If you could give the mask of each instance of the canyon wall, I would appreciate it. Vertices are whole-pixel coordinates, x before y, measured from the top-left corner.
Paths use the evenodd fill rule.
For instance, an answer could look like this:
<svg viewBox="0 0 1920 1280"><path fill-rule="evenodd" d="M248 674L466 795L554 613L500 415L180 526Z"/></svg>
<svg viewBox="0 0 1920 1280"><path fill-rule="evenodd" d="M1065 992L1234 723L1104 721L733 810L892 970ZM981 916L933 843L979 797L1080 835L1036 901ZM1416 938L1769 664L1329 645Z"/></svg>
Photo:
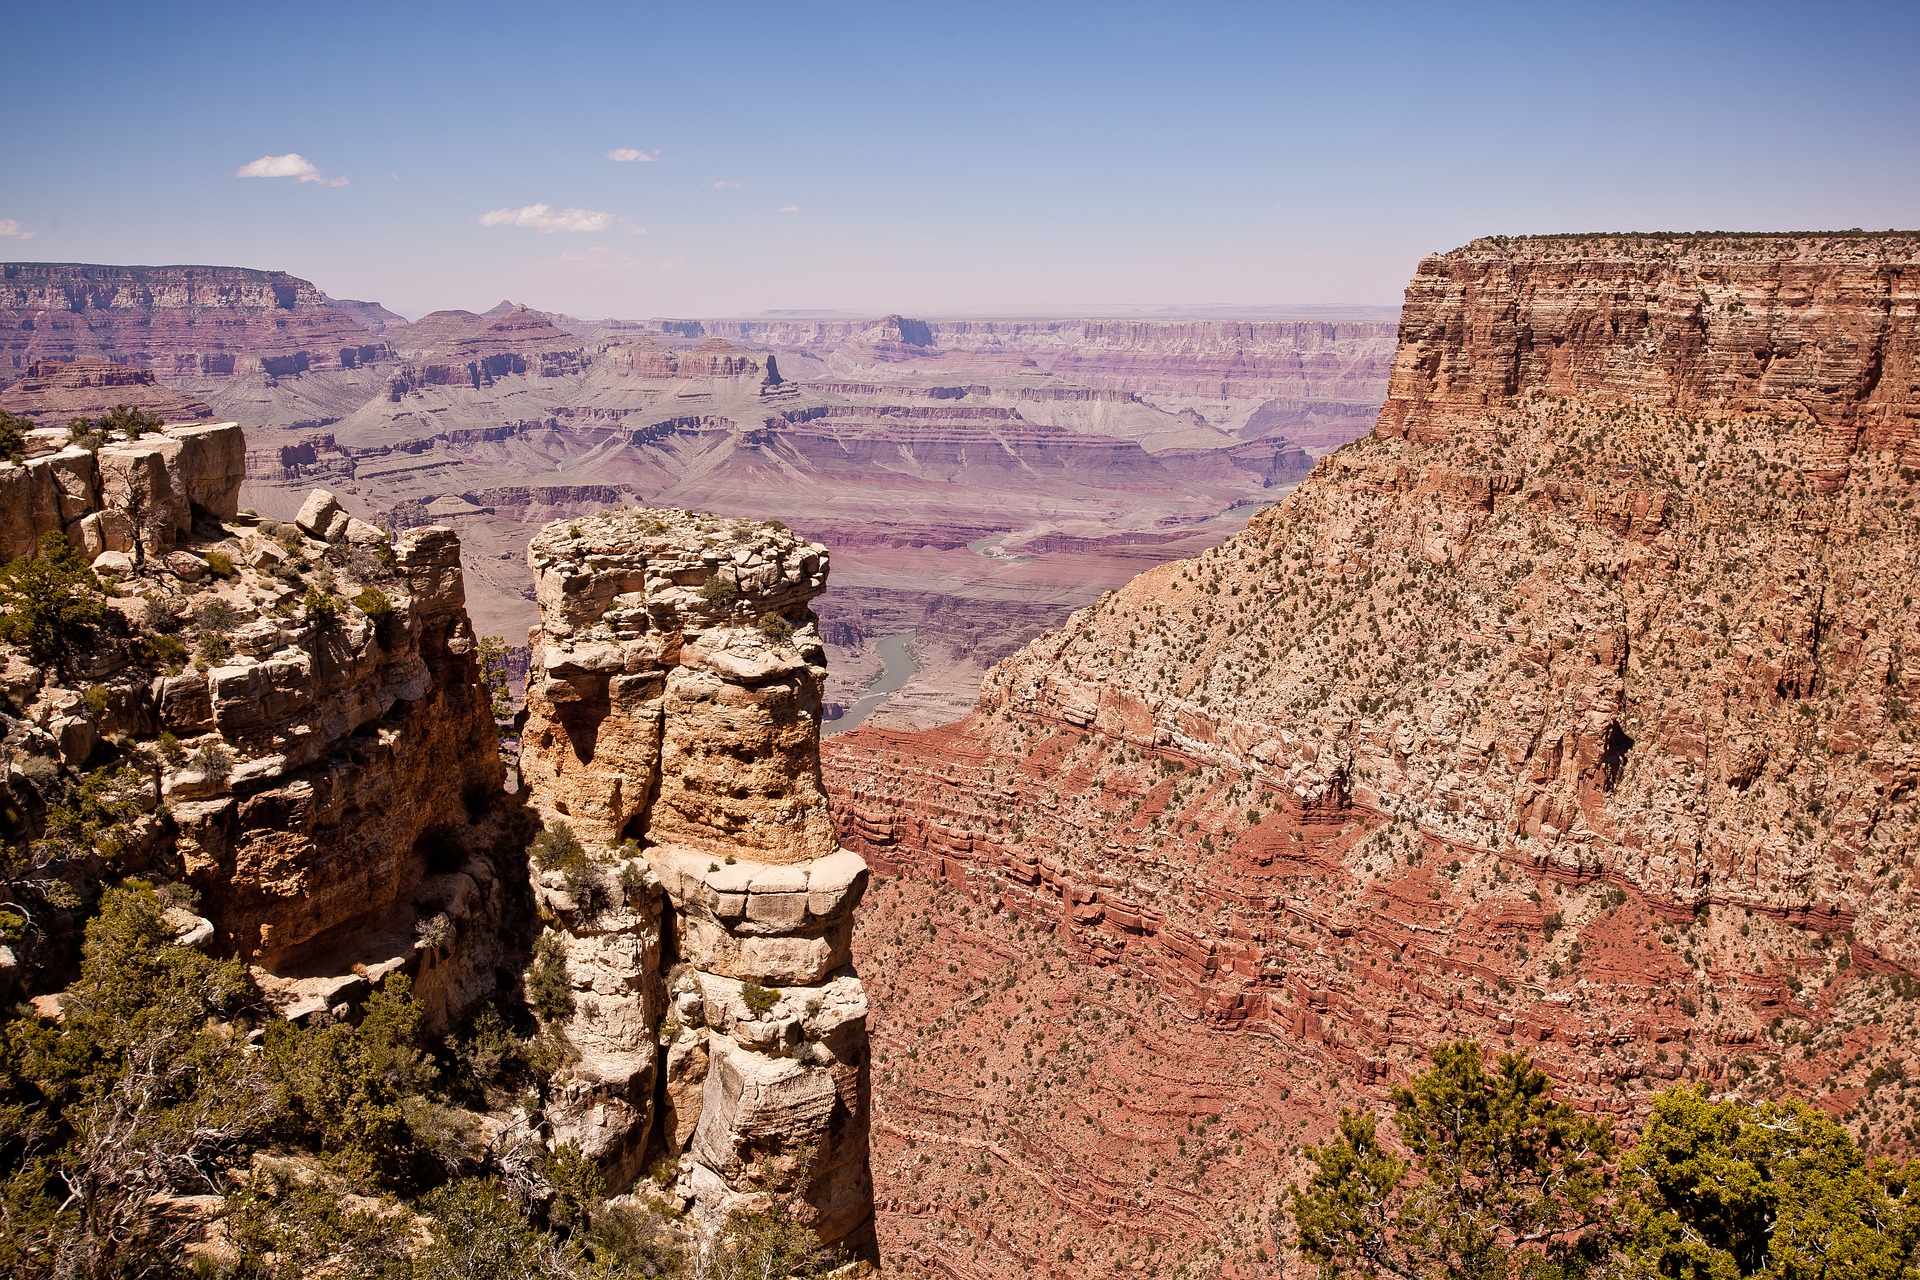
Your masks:
<svg viewBox="0 0 1920 1280"><path fill-rule="evenodd" d="M311 283L285 273L230 267L186 266L144 267L62 263L0 263L0 380L16 377L37 359L107 358L149 369L165 377L225 376L248 366L273 377L367 362L386 350L369 328L331 304Z"/></svg>
<svg viewBox="0 0 1920 1280"><path fill-rule="evenodd" d="M576 1139L624 1185L656 1147L679 1162L679 1183L701 1221L716 1226L733 1209L792 1194L822 1241L861 1250L871 1243L872 1189L867 1157L870 1084L864 991L849 962L853 916L868 880L864 861L837 845L818 769L824 650L808 603L826 587L828 553L776 524L641 507L561 522L546 527L529 546L540 610L527 689L520 767L531 801L554 830L564 823L587 849L586 871L549 868L535 884L578 999L565 1028L582 1054L550 1115L558 1137Z"/></svg>
<svg viewBox="0 0 1920 1280"><path fill-rule="evenodd" d="M1296 492L1212 552L1146 572L993 670L968 721L918 734L865 729L829 741L825 763L841 837L882 870L855 945L895 1023L876 1032L876 1164L888 1174L878 1220L883 1248L936 1274L994 1274L1017 1265L1086 1276L1148 1266L1158 1245L1217 1251L1250 1269L1271 1253L1276 1189L1339 1108L1420 1067L1423 1046L1460 1034L1536 1055L1572 1101L1631 1121L1657 1088L1688 1079L1752 1097L1794 1090L1839 1114L1870 1144L1899 1151L1914 1139L1915 1109L1887 1074L1919 1053L1905 975L1920 967L1914 877L1920 830L1913 583L1920 579L1915 347L1920 341L1920 236L1548 238L1481 242L1423 262L1409 290L1388 400L1373 435L1323 459ZM992 1046L959 1078L941 1066L964 1044Z"/></svg>
<svg viewBox="0 0 1920 1280"><path fill-rule="evenodd" d="M0 409L50 425L64 424L73 417L96 417L122 404L151 413L172 424L213 418L211 407L160 384L151 371L105 359L83 358L68 361L41 360L31 363L17 380L0 389Z"/></svg>

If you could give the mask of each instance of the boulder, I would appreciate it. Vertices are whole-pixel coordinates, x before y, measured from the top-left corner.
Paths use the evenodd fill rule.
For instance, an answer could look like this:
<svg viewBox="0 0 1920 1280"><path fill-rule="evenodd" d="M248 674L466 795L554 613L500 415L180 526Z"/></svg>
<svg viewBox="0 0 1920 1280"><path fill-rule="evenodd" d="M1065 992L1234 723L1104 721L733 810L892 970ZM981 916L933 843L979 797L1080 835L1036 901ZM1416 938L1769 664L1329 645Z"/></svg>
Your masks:
<svg viewBox="0 0 1920 1280"><path fill-rule="evenodd" d="M367 546L383 544L389 541L387 534L379 527L366 521L350 517L344 527L344 536L350 544Z"/></svg>
<svg viewBox="0 0 1920 1280"><path fill-rule="evenodd" d="M134 569L134 563L131 556L125 552L116 550L107 550L95 556L91 566L94 573L104 578L116 578L131 575Z"/></svg>
<svg viewBox="0 0 1920 1280"><path fill-rule="evenodd" d="M103 445L97 456L102 506L123 512L133 525L135 539L149 557L169 552L191 527L191 513L184 490L175 484L175 465L181 452L181 443L165 435L148 435L136 440Z"/></svg>
<svg viewBox="0 0 1920 1280"><path fill-rule="evenodd" d="M177 463L177 480L192 510L219 519L228 519L238 514L240 490L245 477L245 435L237 424L229 423L169 427L166 434L181 445Z"/></svg>
<svg viewBox="0 0 1920 1280"><path fill-rule="evenodd" d="M202 557L186 551L175 551L164 557L167 570L183 582L196 583L205 579L210 572L208 564Z"/></svg>
<svg viewBox="0 0 1920 1280"><path fill-rule="evenodd" d="M343 534L349 518L332 492L315 488L304 502L295 518L295 525L309 535L329 541L333 540L332 530L337 525Z"/></svg>

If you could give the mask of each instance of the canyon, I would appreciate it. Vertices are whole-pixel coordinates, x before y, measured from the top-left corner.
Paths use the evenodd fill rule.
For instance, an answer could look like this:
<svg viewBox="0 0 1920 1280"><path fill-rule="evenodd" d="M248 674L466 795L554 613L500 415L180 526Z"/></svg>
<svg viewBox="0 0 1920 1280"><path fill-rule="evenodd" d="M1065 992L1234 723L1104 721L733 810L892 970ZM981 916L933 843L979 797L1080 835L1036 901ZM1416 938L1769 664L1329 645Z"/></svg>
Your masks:
<svg viewBox="0 0 1920 1280"><path fill-rule="evenodd" d="M542 1029L570 1047L541 1102L549 1137L592 1156L615 1191L651 1181L705 1224L791 1196L808 1227L910 1276L1272 1275L1288 1253L1283 1194L1343 1106L1377 1106L1448 1037L1533 1055L1569 1101L1631 1130L1657 1090L1685 1081L1746 1098L1795 1092L1838 1116L1874 1152L1920 1144L1914 863L1920 832L1913 584L1920 576L1920 236L1896 235L1495 237L1421 262L1395 326L1363 315L1066 320L576 320L512 305L404 319L259 272L118 267L16 278L2 406L39 420L20 464L0 464L0 551L20 556L58 529L116 586L117 643L65 667L6 655L7 823L46 823L53 778L101 773L114 792L113 872L178 878L180 938L242 957L279 1010L321 1025L404 972L437 1028L540 976ZM9 978L51 998L104 856L70 849L35 902L39 941L7 952ZM528 630L516 767L499 757L478 640ZM884 639L910 636L916 676L866 723L822 740ZM173 425L85 447L65 418L164 399Z"/></svg>
<svg viewBox="0 0 1920 1280"><path fill-rule="evenodd" d="M1798 1093L1840 1117L1874 1151L1909 1152L1920 1135L1914 1095L1915 850L1920 850L1912 589L1920 574L1920 236L1858 235L1494 238L1424 260L1408 288L1386 401L1370 436L1317 460L1301 487L1216 549L1147 571L992 669L970 716L927 731L865 725L826 744L825 771L841 838L876 869L854 947L874 1007L874 1155L881 1250L906 1275L1272 1274L1286 1233L1280 1195L1342 1106L1378 1104L1444 1038L1532 1054L1568 1100L1631 1128L1657 1089L1692 1080L1740 1097Z"/></svg>
<svg viewBox="0 0 1920 1280"><path fill-rule="evenodd" d="M850 704L879 671L878 640L911 636L916 670L880 710L881 722L929 725L964 714L987 667L1089 600L1149 567L1214 545L1305 475L1314 457L1365 431L1383 393L1395 328L1390 308L1301 308L1243 318L750 320L583 321L504 303L486 312L441 311L410 322L372 303L334 301L303 280L246 269L10 264L0 286L0 408L38 414L91 412L144 398L177 421L183 402L247 424L253 449L244 503L269 518L289 519L313 484L324 484L356 515L392 528L442 522L461 534L474 625L517 644L534 622L533 588L520 553L530 534L552 518L645 503L781 519L835 551L837 589L821 603L830 713ZM70 392L55 406L35 389L60 359L109 357L159 379L153 388L102 387L94 405Z"/></svg>

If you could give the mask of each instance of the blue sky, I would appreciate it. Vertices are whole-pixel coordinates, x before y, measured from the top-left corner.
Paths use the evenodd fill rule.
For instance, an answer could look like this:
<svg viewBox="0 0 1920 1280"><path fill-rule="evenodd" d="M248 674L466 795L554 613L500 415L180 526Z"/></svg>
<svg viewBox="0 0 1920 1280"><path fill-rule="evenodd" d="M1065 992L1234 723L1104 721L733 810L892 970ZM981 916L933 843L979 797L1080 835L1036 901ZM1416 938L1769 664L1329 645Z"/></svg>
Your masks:
<svg viewBox="0 0 1920 1280"><path fill-rule="evenodd" d="M516 300L586 316L723 315L789 307L940 313L1066 310L1121 304L1394 302L1419 257L1484 234L1593 229L1798 228L1920 226L1920 4L1105 4L519 5L99 5L9 5L8 104L0 160L0 259L260 265L304 275L335 296L377 299L406 312ZM235 176L259 160L274 177Z"/></svg>

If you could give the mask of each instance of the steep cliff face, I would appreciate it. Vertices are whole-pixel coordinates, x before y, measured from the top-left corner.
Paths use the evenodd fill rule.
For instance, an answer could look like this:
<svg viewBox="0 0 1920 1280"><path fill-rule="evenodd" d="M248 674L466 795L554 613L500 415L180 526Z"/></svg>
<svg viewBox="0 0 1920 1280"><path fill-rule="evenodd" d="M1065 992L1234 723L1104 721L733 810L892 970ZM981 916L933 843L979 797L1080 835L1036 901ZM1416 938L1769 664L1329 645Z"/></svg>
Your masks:
<svg viewBox="0 0 1920 1280"><path fill-rule="evenodd" d="M247 366L273 376L366 363L387 350L370 329L332 305L311 283L283 273L232 267L180 266L146 267L59 263L0 263L0 379L13 378L38 359L108 358L150 369L163 377L223 377Z"/></svg>
<svg viewBox="0 0 1920 1280"><path fill-rule="evenodd" d="M871 1237L865 995L849 964L852 918L868 878L863 860L837 846L819 776L820 691L825 657L808 602L826 586L827 553L772 524L639 508L550 525L529 547L542 619L533 636L521 765L531 801L551 823L567 823L589 850L585 868L551 868L537 884L577 998L566 1028L582 1052L553 1123L627 1182L654 1145L680 1160L682 1184L703 1222L719 1223L736 1204L797 1192L822 1240L861 1248Z"/></svg>
<svg viewBox="0 0 1920 1280"><path fill-rule="evenodd" d="M274 525L237 512L246 441L231 423L177 427L88 449L64 443L65 431L34 433L24 465L0 464L0 556L27 555L46 532L63 532L112 588L105 613L57 662L2 646L7 763L5 835L23 851L20 890L45 906L29 943L51 947L47 977L58 979L58 937L101 880L142 872L191 887L215 947L248 960L269 997L291 1018L334 1009L398 968L413 974L430 1022L444 1027L494 987L496 968L508 965L527 912L521 854L529 823L503 794L504 771L465 613L457 538L446 528L417 529L396 540L316 492L297 525Z"/></svg>
<svg viewBox="0 0 1920 1280"><path fill-rule="evenodd" d="M1843 466L1856 451L1897 454L1913 448L1920 411L1920 335L1914 325L1920 236L1858 235L1547 237L1521 241L1485 240L1423 261L1409 286L1380 425L1384 434L1433 433L1468 424L1516 394L1554 395L1720 414L1770 413L1820 428L1801 442L1801 467Z"/></svg>
<svg viewBox="0 0 1920 1280"><path fill-rule="evenodd" d="M920 735L859 731L829 745L827 767L842 837L903 879L867 909L858 951L889 976L888 1007L927 1010L918 1027L879 1040L878 1161L891 1165L907 1136L961 1153L880 1212L881 1240L965 1269L1010 1251L968 1208L977 1143L1000 1144L988 1196L1025 1204L1013 1164L1076 1171L1048 1182L1104 1226L1073 1268L1086 1275L1139 1256L1134 1232L1179 1237L1191 1224L1117 1194L1143 1169L1260 1220L1268 1206L1253 1181L1258 1122L1322 1133L1337 1101L1406 1072L1423 1044L1460 1033L1530 1048L1584 1105L1630 1114L1670 1079L1817 1095L1875 1141L1904 1143L1905 1103L1872 1104L1873 1068L1915 1052L1911 1017L1881 974L1920 966L1913 874L1920 829L1913 588L1920 559L1914 448L1920 237L1489 240L1424 262L1410 287L1389 399L1374 435L1322 460L1297 492L1212 553L1146 573L995 669L969 722ZM992 1083L1015 1062L988 1061L961 1098L906 1042L932 1035L1056 1036L1069 990L1128 1009L1145 990L1198 1025L1069 1023L1076 1056L1105 1070L1020 1076L1057 1100L1050 1112ZM946 962L977 982L1009 953L1048 973L1046 1020L940 975ZM1176 1102L1135 1057L1172 1039L1210 1092ZM1010 1250L1057 1258L1062 1240L1039 1220ZM1228 1251L1262 1246L1236 1229Z"/></svg>

